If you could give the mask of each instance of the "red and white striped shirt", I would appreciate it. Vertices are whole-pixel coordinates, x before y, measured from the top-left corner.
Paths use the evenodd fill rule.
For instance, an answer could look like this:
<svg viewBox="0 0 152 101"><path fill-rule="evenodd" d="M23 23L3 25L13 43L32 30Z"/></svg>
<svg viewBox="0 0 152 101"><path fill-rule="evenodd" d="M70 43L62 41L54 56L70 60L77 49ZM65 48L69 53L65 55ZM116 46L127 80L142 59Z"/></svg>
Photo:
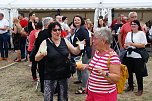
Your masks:
<svg viewBox="0 0 152 101"><path fill-rule="evenodd" d="M112 50L111 51L104 53L106 54L100 55L99 51L96 51L94 56L89 64L89 68L88 68L91 72L90 71L90 76L88 82L88 90L93 91L91 92L102 93L110 93L116 90L116 84L112 83L110 83L107 79L106 81L105 77L101 76L98 72L96 68L100 68L106 72L109 72L109 68L107 67L108 63L108 59L110 55L110 52L114 53L112 54L111 55L110 60L110 64L120 64L120 61L118 56L117 53Z"/></svg>

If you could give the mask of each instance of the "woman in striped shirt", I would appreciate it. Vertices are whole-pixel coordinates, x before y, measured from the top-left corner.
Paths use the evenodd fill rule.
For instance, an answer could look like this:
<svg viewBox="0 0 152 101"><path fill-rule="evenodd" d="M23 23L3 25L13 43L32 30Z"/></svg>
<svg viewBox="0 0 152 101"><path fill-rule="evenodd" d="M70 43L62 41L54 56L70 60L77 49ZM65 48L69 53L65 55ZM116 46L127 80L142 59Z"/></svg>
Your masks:
<svg viewBox="0 0 152 101"><path fill-rule="evenodd" d="M112 38L111 31L109 28L103 27L101 28L96 30L94 36L94 40L93 40L96 50L95 54L91 61L89 65L85 64L83 64L82 69L88 68L88 69L90 72L90 76L88 81L87 92L87 96L86 101L116 101L117 99L117 95L116 82L118 82L120 77L120 61L118 57L116 52L110 48L110 46ZM108 65L108 60L110 57L110 65L109 63ZM109 67L107 66L109 65Z"/></svg>

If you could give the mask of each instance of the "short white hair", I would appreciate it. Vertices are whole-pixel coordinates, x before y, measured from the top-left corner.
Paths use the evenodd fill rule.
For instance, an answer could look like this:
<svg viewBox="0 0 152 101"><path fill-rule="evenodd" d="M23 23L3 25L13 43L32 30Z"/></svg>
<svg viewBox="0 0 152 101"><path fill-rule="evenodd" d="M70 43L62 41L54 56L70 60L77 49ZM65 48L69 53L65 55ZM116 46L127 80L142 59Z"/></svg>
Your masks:
<svg viewBox="0 0 152 101"><path fill-rule="evenodd" d="M112 40L112 36L111 29L106 27L100 27L102 28L97 28L95 31L94 36L100 38L100 39L104 38L108 44L111 44Z"/></svg>
<svg viewBox="0 0 152 101"><path fill-rule="evenodd" d="M137 16L137 12L130 12L128 15L129 19L131 15L134 14Z"/></svg>

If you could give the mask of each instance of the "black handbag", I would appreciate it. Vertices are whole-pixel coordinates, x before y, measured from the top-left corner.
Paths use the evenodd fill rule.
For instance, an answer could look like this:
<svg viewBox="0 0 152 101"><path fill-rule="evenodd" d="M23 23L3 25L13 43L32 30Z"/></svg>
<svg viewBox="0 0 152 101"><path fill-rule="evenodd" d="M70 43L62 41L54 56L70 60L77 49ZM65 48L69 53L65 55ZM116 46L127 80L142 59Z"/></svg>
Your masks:
<svg viewBox="0 0 152 101"><path fill-rule="evenodd" d="M149 58L149 55L146 49L144 48L140 48L136 49L140 52L137 52L140 54L144 62L147 63Z"/></svg>
<svg viewBox="0 0 152 101"><path fill-rule="evenodd" d="M74 60L75 59L69 58L65 56L59 51L57 49L54 43L51 39L48 38L48 39L52 44L52 45L58 53L60 53L65 59L65 61L63 65L67 68L68 68L69 71L72 76L73 76L73 75L76 71L76 64Z"/></svg>

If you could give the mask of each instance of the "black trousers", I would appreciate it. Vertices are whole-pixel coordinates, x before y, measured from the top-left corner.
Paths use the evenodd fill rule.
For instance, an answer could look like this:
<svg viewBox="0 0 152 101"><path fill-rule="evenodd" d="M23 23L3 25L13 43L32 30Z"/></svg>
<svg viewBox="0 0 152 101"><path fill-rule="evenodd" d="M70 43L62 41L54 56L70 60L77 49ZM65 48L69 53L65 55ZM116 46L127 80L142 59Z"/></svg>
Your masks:
<svg viewBox="0 0 152 101"><path fill-rule="evenodd" d="M42 60L38 62L38 67L40 80L40 85L41 89L40 87L42 93L44 93L44 74L45 62L43 58Z"/></svg>
<svg viewBox="0 0 152 101"><path fill-rule="evenodd" d="M144 70L144 61L140 58L136 58L126 57L124 63L127 67L128 68L129 76L128 81L129 87L133 87L133 73L135 73L137 81L138 86L138 90L143 90L143 78L142 73Z"/></svg>

